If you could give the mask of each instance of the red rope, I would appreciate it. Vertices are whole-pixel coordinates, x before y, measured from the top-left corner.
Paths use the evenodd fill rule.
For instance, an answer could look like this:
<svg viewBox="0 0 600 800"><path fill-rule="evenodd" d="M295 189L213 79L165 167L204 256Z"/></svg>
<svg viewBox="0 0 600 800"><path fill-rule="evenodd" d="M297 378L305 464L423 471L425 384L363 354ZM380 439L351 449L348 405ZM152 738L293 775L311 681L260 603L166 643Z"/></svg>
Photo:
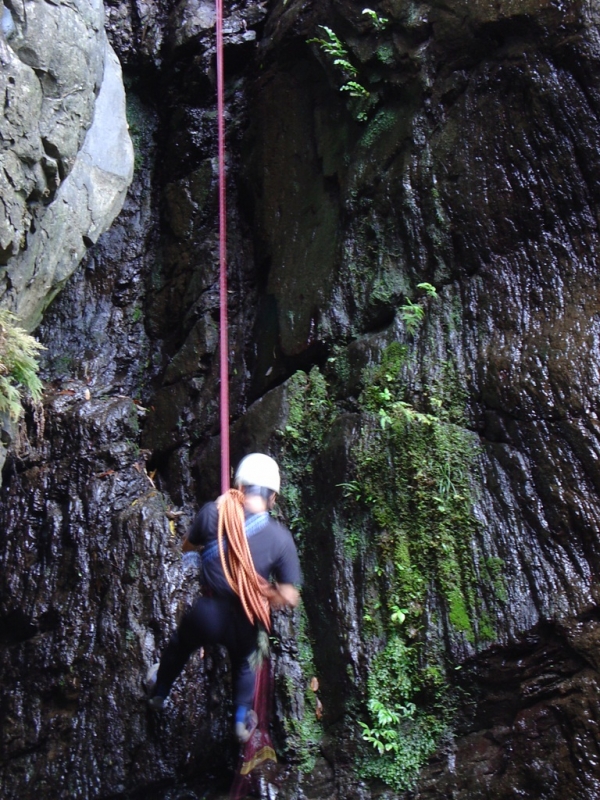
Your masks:
<svg viewBox="0 0 600 800"><path fill-rule="evenodd" d="M220 413L221 451L221 492L225 493L230 487L229 407L228 334L227 303L226 233L226 200L224 94L223 41L223 15L222 0L216 0L216 44L217 92L219 191L219 245L220 293Z"/></svg>

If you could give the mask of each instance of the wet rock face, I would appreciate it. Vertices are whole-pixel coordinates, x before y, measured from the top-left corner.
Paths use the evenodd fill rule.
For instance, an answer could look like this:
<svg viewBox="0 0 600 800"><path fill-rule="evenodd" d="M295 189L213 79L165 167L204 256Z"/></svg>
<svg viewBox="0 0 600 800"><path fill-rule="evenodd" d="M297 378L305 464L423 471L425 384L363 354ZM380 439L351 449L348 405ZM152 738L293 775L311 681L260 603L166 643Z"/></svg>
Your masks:
<svg viewBox="0 0 600 800"><path fill-rule="evenodd" d="M1 648L6 681L2 706L2 784L6 796L92 797L118 795L145 784L149 791L176 770L182 782L191 775L186 754L197 749L208 772L211 747L227 741L227 732L211 710L224 702L214 690L209 698L203 691L204 676L215 673L215 661L194 659L189 668L192 681L184 695L175 694L175 701L195 710L194 726L186 731L185 718L166 711L163 717L152 715L146 704L142 681L170 629L165 624L198 590L198 569L182 565L162 499L144 468L144 455L135 444L139 411L129 396L86 400L84 386L72 383L70 389L49 396L43 412L38 412L32 428L44 441L21 441L19 471L5 488L1 525L4 531ZM175 751L162 745L169 740L181 743ZM88 440L87 456L80 450L83 439Z"/></svg>
<svg viewBox="0 0 600 800"><path fill-rule="evenodd" d="M560 797L582 797L598 794L598 775L596 770L597 664L589 645L597 640L598 624L595 617L570 625L568 631L547 628L534 630L517 645L501 651L493 650L468 667L469 693L465 699L472 730L457 739L454 745L434 760L425 770L416 798L447 796L459 798Z"/></svg>
<svg viewBox="0 0 600 800"><path fill-rule="evenodd" d="M289 768L263 782L263 796L330 798L415 797L582 799L598 795L597 704L598 447L597 384L598 19L591 4L383 1L372 16L349 0L324 3L231 3L226 16L232 459L258 448L281 458L286 486L280 510L297 535L304 563L306 614L277 620L275 737ZM230 770L228 661L220 651L195 660L181 678L163 722L147 715L139 677L157 656L183 605L197 592L197 576L179 560L176 540L199 502L217 493L217 258L212 6L191 2L107 5L108 36L128 71L130 127L137 149L136 179L118 222L100 241L47 314L41 328L49 389L43 413L30 411L8 456L0 512L2 575L0 649L5 685L2 778L9 796L28 798L41 790L58 797L197 796ZM364 399L390 397L435 428L442 413L473 442L474 519L468 542L475 619L461 627L438 573L408 611L403 640L418 651L421 673L435 666L460 699L451 734L442 738L412 794L368 783L357 774L370 677L390 639L390 588L403 557L394 546L395 521L384 514L359 454L375 460L395 412L382 404L377 415ZM338 66L312 38L326 36L321 24L333 30L352 69ZM31 82L30 115L44 100L13 51L14 81ZM424 304L426 321L411 332L408 301ZM314 718L318 708L326 730L316 762ZM424 302L416 284L435 284L440 299ZM10 219L25 219L21 194L16 191ZM10 45L17 9L1 28ZM15 249L20 221L2 246ZM399 457L382 445L393 474ZM314 672L320 677L318 693L305 688ZM392 371L389 347L404 354Z"/></svg>
<svg viewBox="0 0 600 800"><path fill-rule="evenodd" d="M105 237L44 320L39 335L50 344L44 369L49 380L43 407L28 412L5 469L2 502L2 571L0 645L6 682L2 700L2 785L6 796L107 797L141 792L147 797L183 796L185 787L212 786L217 791L234 758L230 737L230 668L223 652L215 651L191 660L162 717L148 710L144 686L145 673L157 659L184 608L200 592L198 565L181 559L177 535L189 525L191 509L182 514L156 484L146 463L151 454L140 445L140 432L147 411L139 402L153 355L143 315L148 247L158 215L152 202L150 169L141 169L118 224ZM142 123L149 157L157 119L139 102L137 121ZM167 793L175 782L179 788L172 796Z"/></svg>
<svg viewBox="0 0 600 800"><path fill-rule="evenodd" d="M4 4L0 29L0 55L3 65L0 87L5 100L0 122L0 136L2 140L0 187L2 198L0 217L0 304L14 312L26 329L33 330L40 322L42 313L73 273L91 244L107 229L121 209L133 172L133 152L125 117L125 101L120 64L106 38L102 3L54 4L27 2ZM8 424L0 425L2 439L9 442L11 434ZM4 464L4 453L0 448L0 464Z"/></svg>

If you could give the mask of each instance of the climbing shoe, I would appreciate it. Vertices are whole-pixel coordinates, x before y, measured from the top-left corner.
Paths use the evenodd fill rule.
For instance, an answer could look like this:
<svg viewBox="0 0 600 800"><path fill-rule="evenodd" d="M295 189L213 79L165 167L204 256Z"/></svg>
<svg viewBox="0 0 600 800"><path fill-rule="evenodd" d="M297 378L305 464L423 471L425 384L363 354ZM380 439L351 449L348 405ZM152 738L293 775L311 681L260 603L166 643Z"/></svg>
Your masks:
<svg viewBox="0 0 600 800"><path fill-rule="evenodd" d="M155 710L162 710L166 699L158 695L155 696L148 699L148 703L151 708Z"/></svg>
<svg viewBox="0 0 600 800"><path fill-rule="evenodd" d="M162 710L165 702L165 698L159 695L154 694L156 687L157 676L159 665L159 663L156 663L148 670L145 681L145 690L149 697L148 704L155 710Z"/></svg>
<svg viewBox="0 0 600 800"><path fill-rule="evenodd" d="M238 740L241 744L246 744L256 729L258 723L258 719L254 710L249 710L246 715L244 722L236 722L235 727L235 733Z"/></svg>

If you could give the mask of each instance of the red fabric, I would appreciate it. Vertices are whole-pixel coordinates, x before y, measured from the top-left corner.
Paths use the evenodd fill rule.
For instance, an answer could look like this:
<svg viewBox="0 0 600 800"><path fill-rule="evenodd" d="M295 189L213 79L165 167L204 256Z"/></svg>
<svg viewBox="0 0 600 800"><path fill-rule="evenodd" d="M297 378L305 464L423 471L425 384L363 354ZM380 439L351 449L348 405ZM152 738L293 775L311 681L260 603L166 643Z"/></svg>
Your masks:
<svg viewBox="0 0 600 800"><path fill-rule="evenodd" d="M240 758L230 793L230 800L241 800L249 795L261 796L259 782L261 774L264 775L265 767L272 767L277 760L269 732L270 716L270 711L272 703L273 689L269 660L265 659L256 676L256 685L254 701L254 709L258 718L258 724L250 739L242 746Z"/></svg>

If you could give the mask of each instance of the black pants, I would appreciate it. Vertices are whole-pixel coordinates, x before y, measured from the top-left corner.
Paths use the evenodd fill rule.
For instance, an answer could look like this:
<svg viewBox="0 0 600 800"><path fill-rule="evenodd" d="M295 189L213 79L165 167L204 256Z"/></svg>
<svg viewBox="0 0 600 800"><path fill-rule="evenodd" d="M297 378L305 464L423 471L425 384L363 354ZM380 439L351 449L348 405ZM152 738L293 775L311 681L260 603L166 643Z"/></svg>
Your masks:
<svg viewBox="0 0 600 800"><path fill-rule="evenodd" d="M256 648L258 630L248 620L237 598L199 597L185 614L162 655L158 672L155 694L166 697L173 683L182 670L191 654L199 648L208 645L220 644L227 648L232 662L234 686L234 705L251 707L254 697L255 675L248 661L249 656Z"/></svg>

